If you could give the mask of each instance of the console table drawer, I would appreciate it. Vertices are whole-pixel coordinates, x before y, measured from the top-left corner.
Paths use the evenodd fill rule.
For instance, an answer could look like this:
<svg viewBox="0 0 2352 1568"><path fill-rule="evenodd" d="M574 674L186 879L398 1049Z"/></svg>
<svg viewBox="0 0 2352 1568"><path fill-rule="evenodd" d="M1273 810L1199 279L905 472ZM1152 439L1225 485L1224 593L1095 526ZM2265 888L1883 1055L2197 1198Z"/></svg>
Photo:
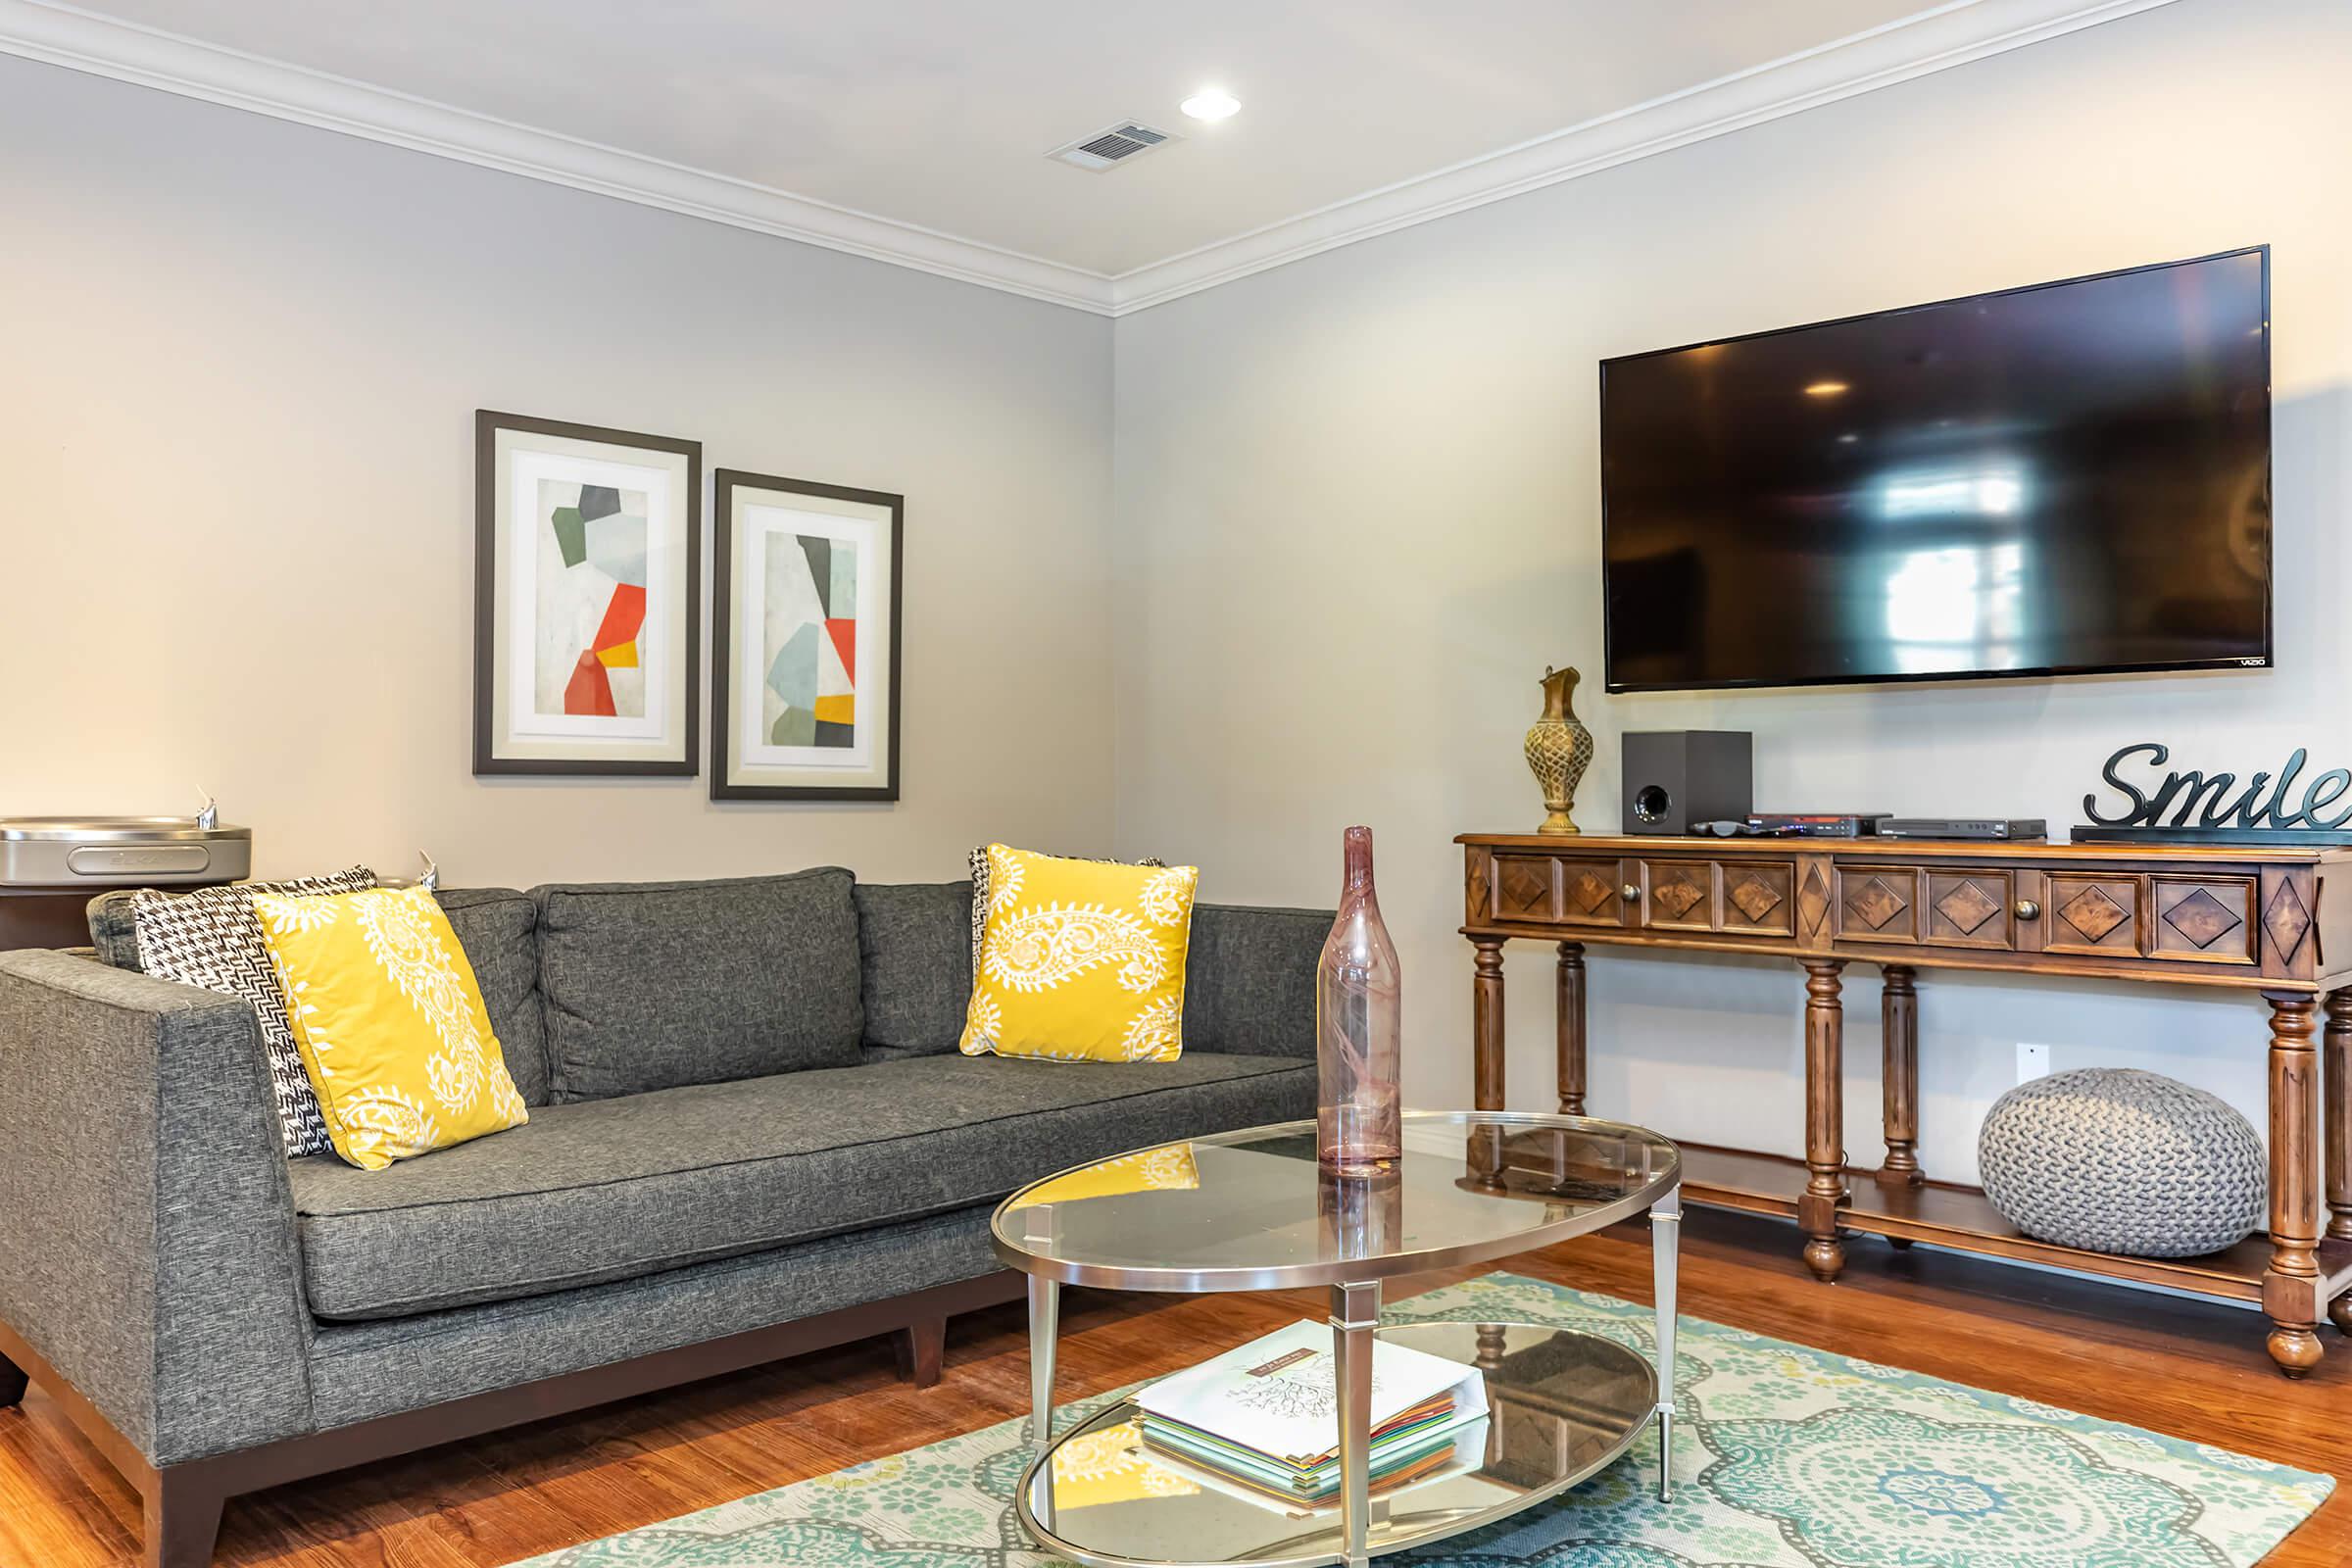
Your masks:
<svg viewBox="0 0 2352 1568"><path fill-rule="evenodd" d="M2054 953L2134 956L2139 948L2140 884L2138 878L2127 875L2052 871L2047 875L2042 951Z"/></svg>
<svg viewBox="0 0 2352 1568"><path fill-rule="evenodd" d="M1560 919L1570 924L1615 927L1625 924L1627 904L1622 895L1621 862L1615 858L1561 858L1558 862L1560 869Z"/></svg>
<svg viewBox="0 0 2352 1568"><path fill-rule="evenodd" d="M1936 945L2005 951L2015 947L2013 928L2014 886L2010 871L1969 868L1927 873L1926 941Z"/></svg>
<svg viewBox="0 0 2352 1568"><path fill-rule="evenodd" d="M1843 940L2006 951L2015 947L2013 875L2009 870L1969 867L1943 868L1854 862L1838 863L1834 934Z"/></svg>
<svg viewBox="0 0 2352 1568"><path fill-rule="evenodd" d="M2256 911L2257 882L2252 876L2183 876L2157 874L2150 878L2153 918L2148 925L2148 956L2249 966L2259 962Z"/></svg>
<svg viewBox="0 0 2352 1568"><path fill-rule="evenodd" d="M1750 936L1789 937L1794 934L1793 891L1795 871L1794 860L1724 860L1657 857L1638 861L1639 885L1642 892L1639 920L1641 929Z"/></svg>
<svg viewBox="0 0 2352 1568"><path fill-rule="evenodd" d="M1496 855L1491 886L1492 917L1507 921L1616 927L1624 925L1626 903L1621 894L1620 862L1617 858Z"/></svg>
<svg viewBox="0 0 2352 1568"><path fill-rule="evenodd" d="M1755 935L1793 936L1795 863L1791 860L1768 861L1720 861L1723 932Z"/></svg>
<svg viewBox="0 0 2352 1568"><path fill-rule="evenodd" d="M1494 918L1545 922L1558 918L1556 862L1546 857L1495 856L1491 889Z"/></svg>
<svg viewBox="0 0 2352 1568"><path fill-rule="evenodd" d="M1642 863L1641 885L1645 894L1642 906L1642 925L1651 929L1704 932L1715 930L1714 863L1706 860L1677 858L1644 859Z"/></svg>
<svg viewBox="0 0 2352 1568"><path fill-rule="evenodd" d="M1834 936L1845 940L1917 944L1922 940L1920 906L1926 873L1919 867L1857 862L1838 864L1836 869L1837 895L1834 906Z"/></svg>

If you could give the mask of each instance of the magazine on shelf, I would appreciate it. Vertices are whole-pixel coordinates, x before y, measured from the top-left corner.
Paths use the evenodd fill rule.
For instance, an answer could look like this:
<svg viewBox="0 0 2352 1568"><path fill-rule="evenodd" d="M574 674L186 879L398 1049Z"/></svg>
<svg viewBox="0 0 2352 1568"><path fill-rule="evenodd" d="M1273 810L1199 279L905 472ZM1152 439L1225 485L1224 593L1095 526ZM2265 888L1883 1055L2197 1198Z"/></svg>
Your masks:
<svg viewBox="0 0 2352 1568"><path fill-rule="evenodd" d="M1321 1496L1305 1496L1288 1487L1267 1487L1224 1466L1192 1459L1177 1448L1144 1438L1141 1446L1159 1469L1199 1487L1302 1521L1335 1513L1341 1505L1336 1484ZM1447 1430L1432 1455L1381 1477L1368 1487L1368 1495L1379 1498L1409 1487L1471 1473L1485 1465L1491 1416L1471 1416Z"/></svg>
<svg viewBox="0 0 2352 1568"><path fill-rule="evenodd" d="M1148 1443L1288 1496L1309 1501L1337 1493L1340 1439L1332 1332L1328 1325L1302 1320L1152 1385L1134 1396ZM1417 1464L1437 1468L1453 1449L1452 1434L1488 1412L1484 1375L1475 1367L1377 1339L1373 1343L1370 1409L1372 1477L1376 1484Z"/></svg>

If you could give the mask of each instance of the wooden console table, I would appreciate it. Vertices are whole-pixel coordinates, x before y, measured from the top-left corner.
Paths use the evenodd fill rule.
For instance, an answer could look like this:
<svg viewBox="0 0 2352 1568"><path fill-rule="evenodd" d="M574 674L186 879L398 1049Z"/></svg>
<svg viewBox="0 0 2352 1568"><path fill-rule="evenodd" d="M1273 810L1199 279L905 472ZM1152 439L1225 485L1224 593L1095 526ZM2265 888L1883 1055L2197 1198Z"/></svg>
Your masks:
<svg viewBox="0 0 2352 1568"><path fill-rule="evenodd" d="M2259 1303L2273 1325L2267 1348L2282 1373L2300 1378L2321 1361L2320 1320L2352 1327L2352 849L1941 843L1868 840L1686 839L1470 834L1459 837L1466 858L1465 935L1474 946L1475 1105L1504 1107L1503 944L1512 937L1556 942L1558 1108L1586 1113L1586 944L1788 956L1806 971L1805 1159L1687 1145L1685 1192L1694 1202L1795 1217L1809 1267L1826 1282L1842 1268L1841 1228ZM2204 1258L2147 1259L2084 1251L2024 1237L1973 1188L1927 1179L1917 1156L1917 970L1931 966L2224 987L2255 992L2269 1004L2269 1233ZM1842 970L1856 960L1881 966L1885 1039L1885 1162L1876 1172L1849 1172L1842 1144ZM2324 1010L2325 1079L2315 1025Z"/></svg>

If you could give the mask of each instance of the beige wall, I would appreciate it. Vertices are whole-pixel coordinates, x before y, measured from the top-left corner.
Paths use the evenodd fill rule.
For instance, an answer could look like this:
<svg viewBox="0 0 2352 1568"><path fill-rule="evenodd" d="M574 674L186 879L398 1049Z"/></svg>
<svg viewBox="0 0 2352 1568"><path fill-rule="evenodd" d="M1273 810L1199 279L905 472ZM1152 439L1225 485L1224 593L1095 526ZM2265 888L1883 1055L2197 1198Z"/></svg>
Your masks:
<svg viewBox="0 0 2352 1568"><path fill-rule="evenodd" d="M2240 774L2306 744L2323 765L2352 764L2342 529L2352 495L2352 9L2330 0L2186 0L2140 16L1341 250L1120 320L1117 331L1117 514L1123 636L1119 703L1119 847L1200 861L1207 897L1328 903L1338 888L1340 829L1356 820L1376 827L1384 906L1404 957L1411 1099L1466 1103L1469 960L1459 937L1459 830L1533 827L1541 810L1518 752L1545 662L1574 662L1589 676L1579 707L1600 743L1578 816L1589 829L1614 829L1620 730L1723 726L1756 733L1758 802L1769 808L2033 814L2071 824L2108 751L2151 736ZM2260 242L2275 244L2278 665L2275 672L1636 699L1600 694L1594 362L1605 356ZM1594 1104L1692 1138L1797 1152L1801 1140L1799 977L1791 964L1602 955L1592 963ZM1931 972L1923 981L1926 1156L1932 1175L1969 1175L1983 1106L2014 1078L2017 1042L2050 1043L2057 1067L2133 1062L2210 1086L2258 1112L2264 1032L2256 1004L2151 987L2016 985ZM1511 952L1511 1102L1548 1104L1549 955L1524 943ZM1849 1045L1849 1148L1865 1163L1878 1158L1875 975L1856 969Z"/></svg>
<svg viewBox="0 0 2352 1568"><path fill-rule="evenodd" d="M265 873L362 860L405 872L422 844L462 882L746 873L834 860L885 879L957 877L968 846L994 836L1095 854L1108 848L1112 811L1107 539L1109 323L968 285L22 61L0 61L0 813L186 810L200 783L254 829ZM712 805L705 779L578 783L470 776L472 414L477 406L701 439L707 463L906 493L903 801L894 807Z"/></svg>

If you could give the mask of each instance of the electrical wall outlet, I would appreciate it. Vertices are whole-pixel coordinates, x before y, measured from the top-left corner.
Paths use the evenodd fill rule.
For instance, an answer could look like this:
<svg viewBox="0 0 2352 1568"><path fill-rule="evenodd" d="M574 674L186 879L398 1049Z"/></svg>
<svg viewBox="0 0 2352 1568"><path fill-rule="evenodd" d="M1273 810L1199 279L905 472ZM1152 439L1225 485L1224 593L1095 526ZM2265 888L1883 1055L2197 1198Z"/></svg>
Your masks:
<svg viewBox="0 0 2352 1568"><path fill-rule="evenodd" d="M2050 1047L2044 1044L2019 1043L2017 1050L2017 1079L2021 1084L2048 1074L2050 1070Z"/></svg>

